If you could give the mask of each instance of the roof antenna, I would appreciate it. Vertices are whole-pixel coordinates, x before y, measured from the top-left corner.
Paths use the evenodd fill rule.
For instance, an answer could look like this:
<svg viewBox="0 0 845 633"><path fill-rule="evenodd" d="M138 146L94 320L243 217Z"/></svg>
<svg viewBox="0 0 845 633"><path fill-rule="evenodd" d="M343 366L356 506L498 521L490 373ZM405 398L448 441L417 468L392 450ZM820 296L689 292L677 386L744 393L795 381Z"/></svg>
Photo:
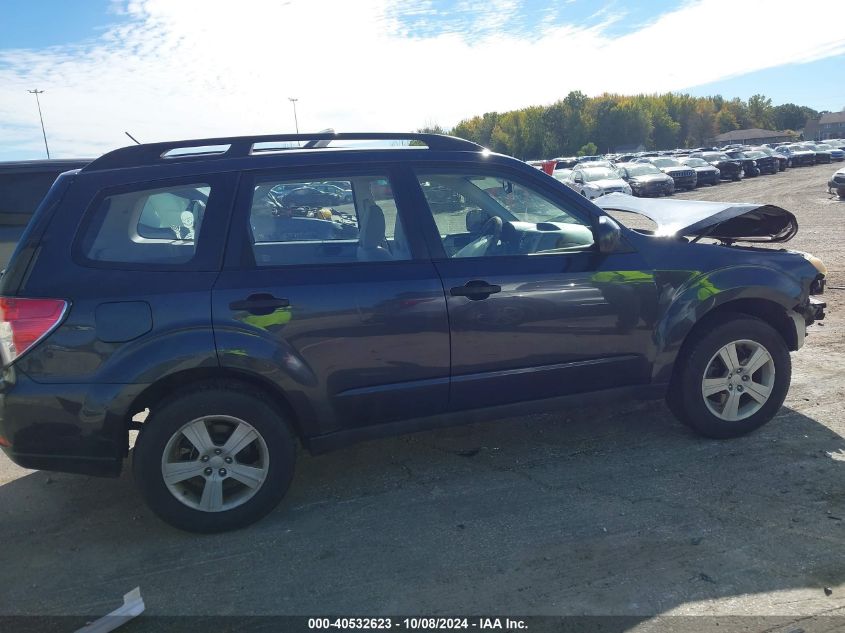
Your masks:
<svg viewBox="0 0 845 633"><path fill-rule="evenodd" d="M131 140L140 145L141 143L136 139L127 131L125 131L125 133Z"/></svg>

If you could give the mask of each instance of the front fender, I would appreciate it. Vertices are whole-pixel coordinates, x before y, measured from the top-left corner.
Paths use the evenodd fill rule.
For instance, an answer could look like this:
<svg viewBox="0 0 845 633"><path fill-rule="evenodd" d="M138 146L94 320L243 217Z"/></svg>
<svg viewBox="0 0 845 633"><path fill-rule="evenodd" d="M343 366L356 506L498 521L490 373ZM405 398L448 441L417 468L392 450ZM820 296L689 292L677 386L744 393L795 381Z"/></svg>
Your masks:
<svg viewBox="0 0 845 633"><path fill-rule="evenodd" d="M708 313L738 300L761 300L774 303L782 307L787 313L800 303L806 292L799 279L783 271L755 265L729 267L691 276L668 297L668 304L657 323L653 333L656 352L652 375L653 382L668 382L671 378L674 362L683 343L692 330Z"/></svg>

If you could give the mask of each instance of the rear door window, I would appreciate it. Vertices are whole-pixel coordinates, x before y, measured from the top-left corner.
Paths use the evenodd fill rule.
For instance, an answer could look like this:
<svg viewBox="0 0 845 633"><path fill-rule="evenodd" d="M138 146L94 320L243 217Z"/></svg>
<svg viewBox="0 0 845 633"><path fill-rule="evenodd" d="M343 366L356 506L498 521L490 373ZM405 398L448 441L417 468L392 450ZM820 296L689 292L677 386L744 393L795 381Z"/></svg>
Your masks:
<svg viewBox="0 0 845 633"><path fill-rule="evenodd" d="M383 175L367 175L343 176L334 175L329 179L310 178L297 179L267 176L255 180L249 214L249 241L257 267L409 260L411 255L389 178Z"/></svg>

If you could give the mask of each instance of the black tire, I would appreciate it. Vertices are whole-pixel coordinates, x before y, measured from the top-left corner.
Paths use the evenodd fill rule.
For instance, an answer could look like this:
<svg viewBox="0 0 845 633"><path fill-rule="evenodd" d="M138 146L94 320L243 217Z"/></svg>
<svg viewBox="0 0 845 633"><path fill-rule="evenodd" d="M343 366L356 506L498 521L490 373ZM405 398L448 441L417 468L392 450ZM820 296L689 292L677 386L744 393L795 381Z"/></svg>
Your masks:
<svg viewBox="0 0 845 633"><path fill-rule="evenodd" d="M692 333L676 360L674 373L667 396L667 403L676 418L700 434L710 438L721 439L737 437L753 431L772 419L782 405L790 385L791 375L791 359L786 343L776 330L760 319L739 313L726 313L707 323L706 327ZM754 413L748 417L735 421L727 421L714 414L708 407L702 394L702 382L711 360L722 347L732 342L749 340L763 346L769 353L774 364L774 383L767 401Z"/></svg>
<svg viewBox="0 0 845 633"><path fill-rule="evenodd" d="M163 402L153 409L136 442L133 458L133 472L137 485L150 508L163 520L173 526L190 532L209 533L232 530L247 526L269 513L283 498L292 480L296 455L296 442L282 414L261 394L240 383L221 382L205 384ZM238 506L214 512L193 508L179 500L164 481L162 460L169 442L186 424L204 416L226 416L245 422L257 432L264 444L256 449L257 442L248 446L246 450L266 450L266 473L254 494L245 489L249 497ZM237 479L229 483L229 489L238 489ZM202 486L202 477L196 477L189 482L198 481L197 487ZM233 459L239 463L238 455L245 455L241 449Z"/></svg>

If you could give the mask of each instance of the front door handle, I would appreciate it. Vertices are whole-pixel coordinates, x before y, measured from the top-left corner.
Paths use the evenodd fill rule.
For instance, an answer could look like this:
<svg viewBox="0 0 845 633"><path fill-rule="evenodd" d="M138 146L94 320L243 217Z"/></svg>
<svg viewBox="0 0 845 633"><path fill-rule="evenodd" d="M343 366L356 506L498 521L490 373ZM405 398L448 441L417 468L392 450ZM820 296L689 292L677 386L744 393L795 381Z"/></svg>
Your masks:
<svg viewBox="0 0 845 633"><path fill-rule="evenodd" d="M245 299L231 302L229 305L230 309L237 311L246 311L256 315L265 315L270 314L277 309L291 306L289 300L284 298L277 298L270 294L263 293L251 295Z"/></svg>
<svg viewBox="0 0 845 633"><path fill-rule="evenodd" d="M471 300L479 300L488 298L492 294L501 292L501 286L478 280L471 280L464 285L451 288L450 291L451 296L461 296L469 298Z"/></svg>

